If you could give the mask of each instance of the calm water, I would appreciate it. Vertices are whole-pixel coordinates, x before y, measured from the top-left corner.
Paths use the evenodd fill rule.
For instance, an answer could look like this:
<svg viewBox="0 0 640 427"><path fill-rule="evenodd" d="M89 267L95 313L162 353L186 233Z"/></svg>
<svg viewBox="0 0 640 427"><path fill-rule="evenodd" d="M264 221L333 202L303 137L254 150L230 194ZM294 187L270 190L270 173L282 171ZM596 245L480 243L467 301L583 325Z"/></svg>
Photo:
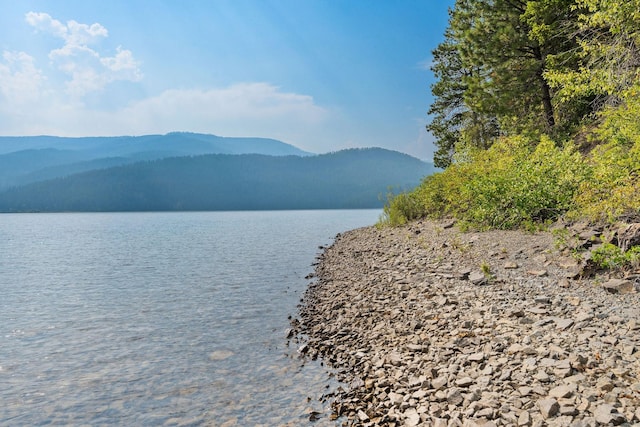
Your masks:
<svg viewBox="0 0 640 427"><path fill-rule="evenodd" d="M380 212L375 210L346 211L62 214L0 215L0 425L162 425L245 426L310 425L309 410L323 411L322 404L312 399L321 395L330 379L319 364L303 364L286 344L287 315L296 315L297 305L306 288L319 245L330 243L337 232L375 223Z"/></svg>

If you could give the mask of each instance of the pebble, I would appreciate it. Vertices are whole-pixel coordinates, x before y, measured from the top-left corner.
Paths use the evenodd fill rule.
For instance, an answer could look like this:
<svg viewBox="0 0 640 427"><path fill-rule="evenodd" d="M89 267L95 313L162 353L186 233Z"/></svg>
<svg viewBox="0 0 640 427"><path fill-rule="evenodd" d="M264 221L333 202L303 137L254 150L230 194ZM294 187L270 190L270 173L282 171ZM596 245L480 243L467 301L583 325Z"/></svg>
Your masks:
<svg viewBox="0 0 640 427"><path fill-rule="evenodd" d="M436 222L424 221L399 228L368 227L343 233L319 257L315 282L310 284L300 307L300 321L292 324L305 351L300 357L322 360L345 386L332 393L333 417L346 426L576 426L617 425L640 422L640 321L640 293L607 290L601 285L611 278L598 276L573 280L567 273L576 266L555 249L551 233L530 234L512 231L467 232ZM491 265L491 276L479 271L482 265Z"/></svg>

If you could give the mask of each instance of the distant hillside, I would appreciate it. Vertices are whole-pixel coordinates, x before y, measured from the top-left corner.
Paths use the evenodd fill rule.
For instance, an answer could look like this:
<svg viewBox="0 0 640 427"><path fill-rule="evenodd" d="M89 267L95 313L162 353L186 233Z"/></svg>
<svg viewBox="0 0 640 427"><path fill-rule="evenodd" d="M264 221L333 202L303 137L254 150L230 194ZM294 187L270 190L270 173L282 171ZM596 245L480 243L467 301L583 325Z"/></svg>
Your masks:
<svg viewBox="0 0 640 427"><path fill-rule="evenodd" d="M311 154L283 142L266 138L232 138L203 134L174 132L164 135L68 138L48 136L0 137L0 190L13 186L22 185L40 180L64 176L88 170L127 164L142 160L151 160L172 157L208 154L262 154L276 156L294 155L303 156Z"/></svg>
<svg viewBox="0 0 640 427"><path fill-rule="evenodd" d="M361 208L374 208L382 206L381 196L385 196L389 189L404 190L415 187L423 177L433 172L433 166L407 155L383 149L352 149L329 154L313 156L269 156L256 154L234 155L207 155L169 158L142 162L80 173L66 177L33 183L0 193L0 212L52 211L162 211L185 210L253 210L286 209Z"/></svg>

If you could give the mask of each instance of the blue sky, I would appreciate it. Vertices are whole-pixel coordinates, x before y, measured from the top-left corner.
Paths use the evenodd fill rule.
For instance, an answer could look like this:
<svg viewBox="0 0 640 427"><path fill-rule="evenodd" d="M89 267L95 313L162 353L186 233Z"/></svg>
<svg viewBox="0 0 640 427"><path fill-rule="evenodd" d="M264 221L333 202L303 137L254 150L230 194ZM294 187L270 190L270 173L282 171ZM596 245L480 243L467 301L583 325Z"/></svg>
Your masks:
<svg viewBox="0 0 640 427"><path fill-rule="evenodd" d="M255 136L275 138L312 152L321 153L354 147L376 146L401 151L430 161L433 151L432 137L424 129L431 97L431 51L441 40L447 21L447 10L454 1L406 0L100 0L30 1L0 0L0 135L81 136L137 135L183 131L210 133L223 136Z"/></svg>

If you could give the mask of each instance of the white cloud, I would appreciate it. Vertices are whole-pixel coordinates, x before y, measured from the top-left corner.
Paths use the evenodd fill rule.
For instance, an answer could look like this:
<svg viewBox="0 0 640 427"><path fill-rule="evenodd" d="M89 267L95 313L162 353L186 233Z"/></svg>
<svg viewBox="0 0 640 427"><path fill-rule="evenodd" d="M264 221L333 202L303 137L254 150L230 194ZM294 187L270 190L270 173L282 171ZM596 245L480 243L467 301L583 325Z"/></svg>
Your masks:
<svg viewBox="0 0 640 427"><path fill-rule="evenodd" d="M14 114L10 108L1 108L4 134L22 135L47 134L63 136L116 135L134 135L183 131L210 133L226 136L257 136L277 138L302 147L312 142L307 135L316 135L317 140L321 140L328 127L328 122L334 118L331 112L315 103L311 96L284 91L268 83L241 83L216 89L167 90L157 95L134 102L124 108L112 111L102 111L85 107L81 104L64 102L54 96L39 100L28 116Z"/></svg>
<svg viewBox="0 0 640 427"><path fill-rule="evenodd" d="M248 82L213 88L169 89L128 103L102 108L101 99L105 99L123 89L114 86L115 92L103 91L107 85L120 81L137 82L142 78L139 63L130 50L118 47L114 54L104 55L96 45L109 34L101 24L84 25L71 20L65 24L44 13L29 12L26 16L26 22L38 31L62 40L62 44L48 53L49 63L62 72L64 78L61 82L55 72L46 76L47 65L38 67L37 59L24 52L5 52L0 61L0 127L3 135L32 135L45 134L62 136L133 135L186 131L218 134L224 136L256 136L276 138L310 150L319 152L335 149L346 136L340 131L340 120L335 113L317 104L311 96L283 90L279 87L266 82Z"/></svg>
<svg viewBox="0 0 640 427"><path fill-rule="evenodd" d="M49 54L49 59L62 71L70 77L66 82L67 94L77 101L89 93L103 90L108 84L119 80L132 81L140 81L143 75L140 69L140 64L134 57L131 51L118 47L116 54L112 56L103 56L100 52L89 46L97 43L108 36L108 30L99 23L88 25L71 20L64 24L45 13L28 12L25 17L27 23L39 31L50 34L65 41L63 46L52 50Z"/></svg>
<svg viewBox="0 0 640 427"><path fill-rule="evenodd" d="M28 12L25 16L26 22L38 30L50 33L55 36L64 39L67 45L76 46L88 45L94 43L103 38L109 37L107 29L98 23L90 25L79 23L73 20L68 21L66 25L59 21L52 18L49 14L45 13Z"/></svg>
<svg viewBox="0 0 640 427"><path fill-rule="evenodd" d="M285 129L292 131L311 126L318 126L326 119L328 112L315 104L310 96L284 92L277 87L264 83L242 83L223 88L204 90L167 90L158 95L134 103L119 111L106 113L77 112L87 116L83 121L94 131L100 129L105 133L126 134L162 133L179 130L216 133L224 135L272 135Z"/></svg>
<svg viewBox="0 0 640 427"><path fill-rule="evenodd" d="M46 79L40 70L36 68L34 58L24 52L16 52L4 51L2 57L0 64L0 93L2 97L2 104L9 105L18 110L22 110L23 107L37 102L41 94L42 86Z"/></svg>

